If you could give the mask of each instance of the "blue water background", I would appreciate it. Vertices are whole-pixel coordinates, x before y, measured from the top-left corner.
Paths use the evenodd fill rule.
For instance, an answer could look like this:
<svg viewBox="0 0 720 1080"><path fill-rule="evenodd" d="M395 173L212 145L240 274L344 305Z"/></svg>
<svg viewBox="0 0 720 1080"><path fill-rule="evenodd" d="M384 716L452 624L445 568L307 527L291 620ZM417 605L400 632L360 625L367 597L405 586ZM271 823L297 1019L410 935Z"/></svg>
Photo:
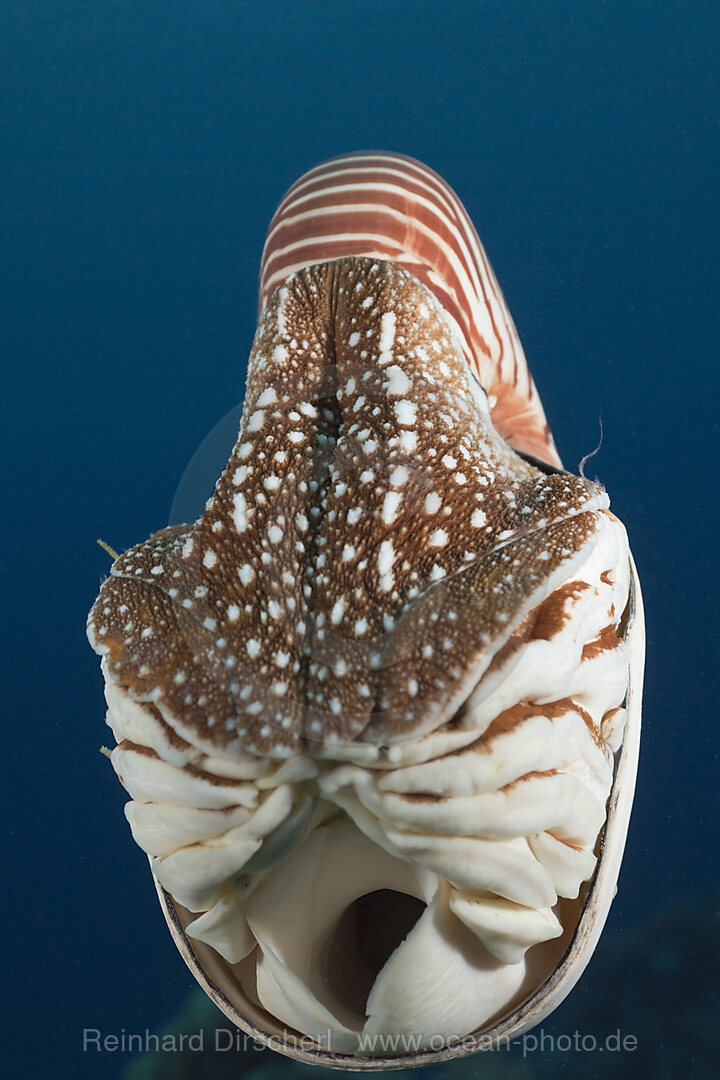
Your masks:
<svg viewBox="0 0 720 1080"><path fill-rule="evenodd" d="M718 59L720 9L710 3L430 2L108 2L6 2L0 11L1 340L3 383L2 557L4 834L3 1076L116 1077L127 1057L81 1053L84 1026L108 1032L158 1030L187 994L192 981L165 930L146 865L122 817L123 792L98 747L107 740L99 663L85 641L83 622L109 563L95 537L123 550L166 523L182 470L213 425L240 400L256 313L256 281L264 231L280 195L304 170L331 154L363 148L394 149L424 160L454 185L479 229L521 335L563 459L571 469L597 444L601 414L605 441L587 471L601 478L628 529L646 595L648 656L641 769L626 858L607 932L626 935L671 901L712 896L719 884L717 807L718 353Z"/></svg>

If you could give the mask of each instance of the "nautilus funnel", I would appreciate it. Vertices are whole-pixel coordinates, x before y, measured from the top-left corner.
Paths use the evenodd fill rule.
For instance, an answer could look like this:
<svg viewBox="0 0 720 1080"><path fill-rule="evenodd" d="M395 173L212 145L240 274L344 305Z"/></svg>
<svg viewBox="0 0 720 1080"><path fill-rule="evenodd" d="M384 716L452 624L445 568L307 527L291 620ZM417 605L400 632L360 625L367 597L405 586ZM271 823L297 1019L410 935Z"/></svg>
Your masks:
<svg viewBox="0 0 720 1080"><path fill-rule="evenodd" d="M261 314L251 353L238 441L197 522L163 529L117 558L89 615L88 637L102 661L115 770L131 798L125 809L135 840L148 855L163 910L181 954L213 1000L246 1033L297 1059L357 1070L427 1064L472 1052L521 1033L551 1011L576 983L596 945L616 887L633 794L638 751L644 640L640 592L626 534L601 485L562 470L517 335L477 235L456 195L430 169L396 154L359 154L326 162L294 184L271 222L261 267Z"/></svg>

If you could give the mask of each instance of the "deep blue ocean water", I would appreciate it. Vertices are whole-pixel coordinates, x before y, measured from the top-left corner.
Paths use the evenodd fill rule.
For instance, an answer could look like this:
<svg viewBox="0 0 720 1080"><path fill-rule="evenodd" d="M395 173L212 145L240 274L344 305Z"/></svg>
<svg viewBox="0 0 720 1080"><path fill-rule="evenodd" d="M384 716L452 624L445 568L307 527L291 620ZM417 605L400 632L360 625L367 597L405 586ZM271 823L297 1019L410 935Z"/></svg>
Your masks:
<svg viewBox="0 0 720 1080"><path fill-rule="evenodd" d="M146 863L122 817L123 791L97 748L107 740L99 665L84 636L85 615L109 566L96 536L122 550L166 524L184 468L211 428L242 399L245 363L255 326L257 272L265 228L283 191L305 170L327 156L356 149L396 149L430 164L457 190L477 226L514 316L563 459L570 469L597 443L601 415L604 443L588 468L602 480L628 530L644 589L648 632L644 739L636 801L620 885L605 934L630 941L672 904L718 905L717 716L719 276L718 9L709 3L517 2L304 2L12 2L0 9L0 124L3 419L3 820L5 841L2 1076L117 1077L128 1055L82 1052L83 1027L109 1032L159 1030L193 987L163 924ZM593 965L575 994L592 993ZM685 1076L695 1076L690 1038ZM597 1077L614 1074L598 1059Z"/></svg>

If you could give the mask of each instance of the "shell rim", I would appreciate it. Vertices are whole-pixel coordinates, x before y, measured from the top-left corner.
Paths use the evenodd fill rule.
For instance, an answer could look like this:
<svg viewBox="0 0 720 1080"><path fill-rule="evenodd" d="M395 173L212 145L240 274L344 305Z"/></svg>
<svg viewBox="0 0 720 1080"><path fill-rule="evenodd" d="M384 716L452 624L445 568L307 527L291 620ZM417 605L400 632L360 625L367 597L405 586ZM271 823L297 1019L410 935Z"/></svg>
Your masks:
<svg viewBox="0 0 720 1080"><path fill-rule="evenodd" d="M588 964L603 929L616 889L633 800L639 753L645 639L642 596L635 563L630 553L629 616L626 637L629 654L629 675L627 697L627 720L624 739L616 757L612 789L608 800L606 821L601 833L598 858L572 938L554 970L529 997L490 1025L472 1032L453 1045L401 1054L360 1056L336 1053L322 1048L302 1048L288 1044L278 1047L278 1035L262 1029L247 1017L243 1016L204 970L186 933L172 897L152 875L162 910L175 945L198 983L224 1015L255 1042L305 1064L322 1065L339 1070L368 1071L396 1070L434 1065L485 1051L503 1041L516 1039L555 1009L573 988ZM298 1041L311 1039L298 1032Z"/></svg>

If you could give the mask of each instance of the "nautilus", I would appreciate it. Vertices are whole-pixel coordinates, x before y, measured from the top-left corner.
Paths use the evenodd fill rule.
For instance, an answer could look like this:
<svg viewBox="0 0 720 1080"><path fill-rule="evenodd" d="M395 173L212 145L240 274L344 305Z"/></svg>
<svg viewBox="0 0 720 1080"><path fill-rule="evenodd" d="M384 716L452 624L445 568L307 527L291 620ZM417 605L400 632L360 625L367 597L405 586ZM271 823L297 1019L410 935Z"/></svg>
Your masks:
<svg viewBox="0 0 720 1080"><path fill-rule="evenodd" d="M546 1016L574 986L594 950L615 892L635 785L645 638L640 592L626 534L601 485L563 469L509 312L472 223L456 195L432 170L401 154L363 153L331 159L301 177L282 200L270 224L260 269L260 307L237 442L197 521L166 527L115 559L88 618L89 641L102 660L114 768L130 797L125 810L135 840L147 854L165 917L181 954L209 995L244 1032L298 1059L350 1069L381 1069L443 1061L516 1036Z"/></svg>

